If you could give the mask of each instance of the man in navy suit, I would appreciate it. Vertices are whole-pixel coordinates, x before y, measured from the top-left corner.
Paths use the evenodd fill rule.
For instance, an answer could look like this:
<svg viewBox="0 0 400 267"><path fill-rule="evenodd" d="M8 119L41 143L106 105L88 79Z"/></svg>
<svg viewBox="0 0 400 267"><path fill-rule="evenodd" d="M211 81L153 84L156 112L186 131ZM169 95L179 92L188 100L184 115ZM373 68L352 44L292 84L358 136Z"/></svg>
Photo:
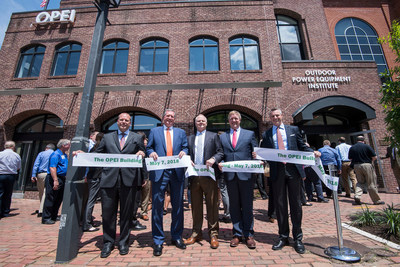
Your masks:
<svg viewBox="0 0 400 267"><path fill-rule="evenodd" d="M143 182L143 178L140 174L141 168L132 168L104 167L100 182L101 201L102 207L103 235L103 239L104 245L101 254L101 258L108 257L114 248L114 244L116 237L116 230L118 203L120 207L120 235L118 248L121 255L126 255L129 251L129 239L131 223L133 211L133 204L132 199L135 199L138 186L142 186ZM117 123L118 127L118 131L112 132L105 135L94 152L97 153L120 154L134 154L144 156L145 147L142 136L133 132L129 131L131 124L131 116L127 113L121 113L118 117Z"/></svg>
<svg viewBox="0 0 400 267"><path fill-rule="evenodd" d="M239 173L227 172L224 175L227 185L229 199L231 219L233 224L233 238L230 243L230 247L236 247L244 237L247 247L253 250L256 246L254 238L254 232L253 227L254 223L253 212L253 195L255 179L251 173L237 172ZM231 111L228 115L228 119L230 126L230 130L220 135L220 138L225 156L224 161L250 160L256 155L253 153L254 147L257 147L257 142L253 131L245 130L240 127L241 119L240 113L236 111ZM222 170L222 166L220 163L220 167Z"/></svg>
<svg viewBox="0 0 400 267"><path fill-rule="evenodd" d="M270 180L272 184L275 206L279 230L279 239L277 243L272 246L272 250L279 250L288 244L289 231L288 212L288 198L289 200L290 211L293 228L294 249L300 254L305 253L305 248L302 242L303 235L301 227L302 215L302 206L300 198L302 179L306 178L302 165L288 163L269 161L270 169ZM313 150L306 145L297 126L292 126L284 125L282 121L283 116L281 109L272 109L270 113L270 119L273 123L273 127L263 133L261 147L270 148L300 151L306 151L313 152ZM320 156L319 151L314 151L315 156Z"/></svg>
<svg viewBox="0 0 400 267"><path fill-rule="evenodd" d="M149 177L152 183L152 234L154 242L153 251L153 256L161 256L165 237L163 229L163 207L166 187L169 183L170 189L172 209L171 235L172 239L172 244L181 249L187 249L182 239L183 225L183 198L185 171L184 167L175 169L170 169L150 171ZM177 155L181 158L188 153L187 137L185 131L181 129L173 127L175 119L175 112L168 108L163 115L163 126L154 128L150 132L147 148L146 149L147 155L155 160L159 157Z"/></svg>

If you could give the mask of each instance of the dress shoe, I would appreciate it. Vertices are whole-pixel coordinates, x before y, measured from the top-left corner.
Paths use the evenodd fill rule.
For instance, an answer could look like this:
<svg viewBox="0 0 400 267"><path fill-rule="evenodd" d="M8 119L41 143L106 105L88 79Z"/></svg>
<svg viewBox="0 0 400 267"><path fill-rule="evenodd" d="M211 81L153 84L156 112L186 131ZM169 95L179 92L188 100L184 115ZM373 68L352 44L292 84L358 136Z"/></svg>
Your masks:
<svg viewBox="0 0 400 267"><path fill-rule="evenodd" d="M192 236L190 237L184 241L184 244L187 245L191 245L202 240L202 237L198 236Z"/></svg>
<svg viewBox="0 0 400 267"><path fill-rule="evenodd" d="M303 203L302 206L312 206L312 203L306 202L307 203Z"/></svg>
<svg viewBox="0 0 400 267"><path fill-rule="evenodd" d="M117 249L119 249L119 253L120 255L124 255L128 254L129 250L129 246L127 245L122 245Z"/></svg>
<svg viewBox="0 0 400 267"><path fill-rule="evenodd" d="M105 243L101 252L100 256L101 258L105 258L109 256L114 248L114 246L110 241L109 243Z"/></svg>
<svg viewBox="0 0 400 267"><path fill-rule="evenodd" d="M232 240L230 242L230 247L237 247L239 244L241 240L241 237L237 236L234 236Z"/></svg>
<svg viewBox="0 0 400 267"><path fill-rule="evenodd" d="M281 250L283 247L288 245L289 243L287 239L279 239L279 241L277 243L272 246L272 250Z"/></svg>
<svg viewBox="0 0 400 267"><path fill-rule="evenodd" d="M380 200L376 202L375 201L374 205L383 205L386 203L384 201Z"/></svg>
<svg viewBox="0 0 400 267"><path fill-rule="evenodd" d="M99 228L93 227L93 226L88 229L83 231L90 232L94 232L99 230Z"/></svg>
<svg viewBox="0 0 400 267"><path fill-rule="evenodd" d="M350 194L346 194L345 196L346 198L350 198L352 196Z"/></svg>
<svg viewBox="0 0 400 267"><path fill-rule="evenodd" d="M186 249L186 246L183 240L181 239L177 239L179 240L172 240L172 242L170 242L178 248L181 249Z"/></svg>
<svg viewBox="0 0 400 267"><path fill-rule="evenodd" d="M294 243L294 248L296 252L300 254L304 254L305 253L305 249L304 245L301 240L295 240Z"/></svg>
<svg viewBox="0 0 400 267"><path fill-rule="evenodd" d="M46 220L42 220L42 224L55 224L55 221L50 219Z"/></svg>
<svg viewBox="0 0 400 267"><path fill-rule="evenodd" d="M318 201L314 198L312 198L307 201L311 202L315 202Z"/></svg>
<svg viewBox="0 0 400 267"><path fill-rule="evenodd" d="M216 236L213 236L211 239L210 243L210 247L213 249L217 249L219 245L219 242Z"/></svg>
<svg viewBox="0 0 400 267"><path fill-rule="evenodd" d="M356 199L355 197L353 205L361 205L361 203L360 199Z"/></svg>
<svg viewBox="0 0 400 267"><path fill-rule="evenodd" d="M328 203L330 201L327 199L318 199L318 202Z"/></svg>
<svg viewBox="0 0 400 267"><path fill-rule="evenodd" d="M153 248L153 255L156 256L160 256L162 255L162 251L163 247L162 245L154 245Z"/></svg>
<svg viewBox="0 0 400 267"><path fill-rule="evenodd" d="M42 217L42 213L39 213L38 211L37 216L38 217Z"/></svg>
<svg viewBox="0 0 400 267"><path fill-rule="evenodd" d="M256 243L253 237L251 236L250 236L246 238L246 244L249 249L255 249L256 247Z"/></svg>
<svg viewBox="0 0 400 267"><path fill-rule="evenodd" d="M132 230L134 231L138 231L145 230L147 228L144 224L143 226L139 221L134 221L133 224Z"/></svg>
<svg viewBox="0 0 400 267"><path fill-rule="evenodd" d="M148 221L149 219L148 215L142 215L141 217L144 221Z"/></svg>

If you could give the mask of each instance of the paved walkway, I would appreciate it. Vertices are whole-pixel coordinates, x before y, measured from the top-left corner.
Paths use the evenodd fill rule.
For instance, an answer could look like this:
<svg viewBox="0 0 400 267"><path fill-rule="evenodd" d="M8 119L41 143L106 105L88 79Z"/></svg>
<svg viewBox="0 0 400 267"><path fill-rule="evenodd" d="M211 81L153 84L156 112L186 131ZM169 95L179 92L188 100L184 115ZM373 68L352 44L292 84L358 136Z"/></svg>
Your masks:
<svg viewBox="0 0 400 267"><path fill-rule="evenodd" d="M307 252L302 255L297 254L290 245L279 251L274 251L270 248L277 238L277 224L267 222L267 200L256 199L254 203L256 249L250 250L243 243L236 248L230 248L229 243L231 236L231 224L220 223L220 247L214 250L209 247L206 230L203 234L206 240L190 246L184 251L178 249L170 245L169 227L170 223L170 213L165 216L166 243L161 257L153 257L152 252L151 226L150 221L141 223L147 226L146 230L138 232L131 231L131 244L129 254L124 256L119 255L118 250L114 250L108 258L103 259L99 256L102 245L102 231L84 233L80 243L78 256L69 263L62 266L222 266L339 266L343 266L348 264L327 258L323 253L324 247L337 245L334 211L332 199L329 203L316 203L311 207L304 207L303 228ZM0 266L44 266L55 265L56 252L59 222L54 225L42 225L40 219L33 213L39 205L38 200L20 199L13 199L12 206L12 216L0 220ZM358 266L400 266L400 258L399 251L347 229L343 228L343 235L346 245L353 246L363 257L361 262L351 265ZM348 216L360 210L360 206L353 206L350 198L340 197L339 201L340 205L342 222L349 222ZM400 204L400 194L380 194L383 200L389 204ZM184 239L190 235L192 222L190 211L185 209L185 222ZM100 220L100 204L96 204L94 213L96 220ZM371 201L368 195L364 195L362 200L371 205ZM370 209L379 210L384 206L369 205Z"/></svg>

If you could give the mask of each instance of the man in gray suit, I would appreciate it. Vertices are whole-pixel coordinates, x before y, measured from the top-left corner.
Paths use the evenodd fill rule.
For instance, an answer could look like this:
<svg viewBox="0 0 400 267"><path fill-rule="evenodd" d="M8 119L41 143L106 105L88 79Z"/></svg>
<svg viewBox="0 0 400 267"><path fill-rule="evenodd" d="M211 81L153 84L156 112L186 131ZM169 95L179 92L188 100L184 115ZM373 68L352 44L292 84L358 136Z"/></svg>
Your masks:
<svg viewBox="0 0 400 267"><path fill-rule="evenodd" d="M236 247L244 237L247 247L253 250L256 246L254 238L254 232L253 227L254 223L253 212L253 195L255 179L252 173L248 173L240 172L236 173L232 172L227 172L223 174L227 183L230 206L230 212L233 225L233 238L230 243L230 247ZM250 160L255 157L254 151L254 147L257 147L257 142L253 131L245 130L240 127L241 119L240 113L236 111L231 111L228 115L228 119L231 129L220 136L221 141L225 158L224 157L225 162L241 160ZM222 166L220 162L220 170Z"/></svg>
<svg viewBox="0 0 400 267"><path fill-rule="evenodd" d="M218 236L219 227L218 216L218 188L217 181L207 176L192 176L190 179L190 186L193 222L193 227L192 234L185 242L185 244L190 245L202 240L203 205L203 193L205 198L207 213L208 230L210 238L210 244L211 248L215 249L219 247ZM207 123L207 118L201 114L195 118L195 123L197 131L196 135L189 136L188 141L189 153L192 160L192 164L201 165L207 165L207 167L212 167L216 171L218 171L218 164L223 158L223 152L220 140L217 134L212 132L206 131Z"/></svg>
<svg viewBox="0 0 400 267"><path fill-rule="evenodd" d="M133 203L138 187L143 183L139 168L104 167L102 173L100 185L102 211L103 233L103 241L104 245L101 254L102 258L108 257L114 248L114 244L116 237L116 230L118 203L120 207L120 236L118 248L121 255L126 255L129 251L129 241L130 229L133 212ZM131 118L129 114L125 113L121 113L117 119L118 131L106 134L101 141L100 144L94 152L97 153L122 154L134 154L144 156L145 147L142 136L133 132L129 131L131 124Z"/></svg>

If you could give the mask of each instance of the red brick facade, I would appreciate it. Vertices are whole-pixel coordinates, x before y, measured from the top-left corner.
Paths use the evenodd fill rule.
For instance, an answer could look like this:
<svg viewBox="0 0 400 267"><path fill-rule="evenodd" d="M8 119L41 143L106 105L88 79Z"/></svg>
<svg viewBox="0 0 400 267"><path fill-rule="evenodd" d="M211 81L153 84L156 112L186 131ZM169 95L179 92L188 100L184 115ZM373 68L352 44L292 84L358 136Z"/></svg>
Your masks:
<svg viewBox="0 0 400 267"><path fill-rule="evenodd" d="M147 90L96 92L94 98L91 125L98 130L104 121L123 111L142 111L160 119L165 108L173 108L177 115L177 125L187 130L188 135L193 132L193 119L198 112L208 114L214 111L237 109L258 121L259 133L265 130L268 123L268 111L275 106L281 108L285 115L285 123L293 124L291 115L302 106L327 96L345 96L359 100L375 110L377 118L359 125L360 130L376 130L376 137L381 145L385 134L384 115L380 106L378 93L380 84L375 63L365 62L341 62L334 34L335 25L341 18L354 17L367 21L381 37L389 33L390 20L399 15L399 4L394 1L350 1L326 1L319 0L229 1L203 2L142 1L124 0L118 9L110 9L109 22L105 32L104 41L115 39L123 40L129 43L128 65L126 74L106 74L98 76L97 85L111 87L136 85L221 83L244 82L263 82L267 81L282 82L282 87L225 89L205 89L203 95L200 89L176 90ZM0 54L0 91L13 91L8 95L0 94L0 143L13 138L15 127L26 119L39 114L52 113L64 121L64 137L72 139L77 124L81 96L80 89L84 83L90 47L97 12L91 1L61 0L60 9L76 8L76 20L74 24L37 26L31 25L39 12L13 13ZM275 20L277 14L289 16L298 21L306 60L291 62L282 62ZM210 36L218 40L220 70L209 72L189 72L189 40L197 36ZM252 71L230 71L229 41L231 37L246 35L259 41L261 69ZM158 37L169 41L169 68L167 73L138 73L140 42L151 37ZM72 41L82 44L82 48L77 76L50 76L56 46ZM305 70L335 70L338 76L351 76L351 83L339 85L338 91L309 91L306 84L292 83L292 77L304 76ZM33 78L14 78L21 49L33 44L45 45L46 49L39 77ZM398 186L387 161L383 161L385 182L379 185L392 192ZM70 93L24 94L24 90L33 90L42 88L64 88L71 89ZM395 56L386 46L382 46L389 67L393 66ZM382 145L378 149L381 154L385 153L386 147Z"/></svg>

